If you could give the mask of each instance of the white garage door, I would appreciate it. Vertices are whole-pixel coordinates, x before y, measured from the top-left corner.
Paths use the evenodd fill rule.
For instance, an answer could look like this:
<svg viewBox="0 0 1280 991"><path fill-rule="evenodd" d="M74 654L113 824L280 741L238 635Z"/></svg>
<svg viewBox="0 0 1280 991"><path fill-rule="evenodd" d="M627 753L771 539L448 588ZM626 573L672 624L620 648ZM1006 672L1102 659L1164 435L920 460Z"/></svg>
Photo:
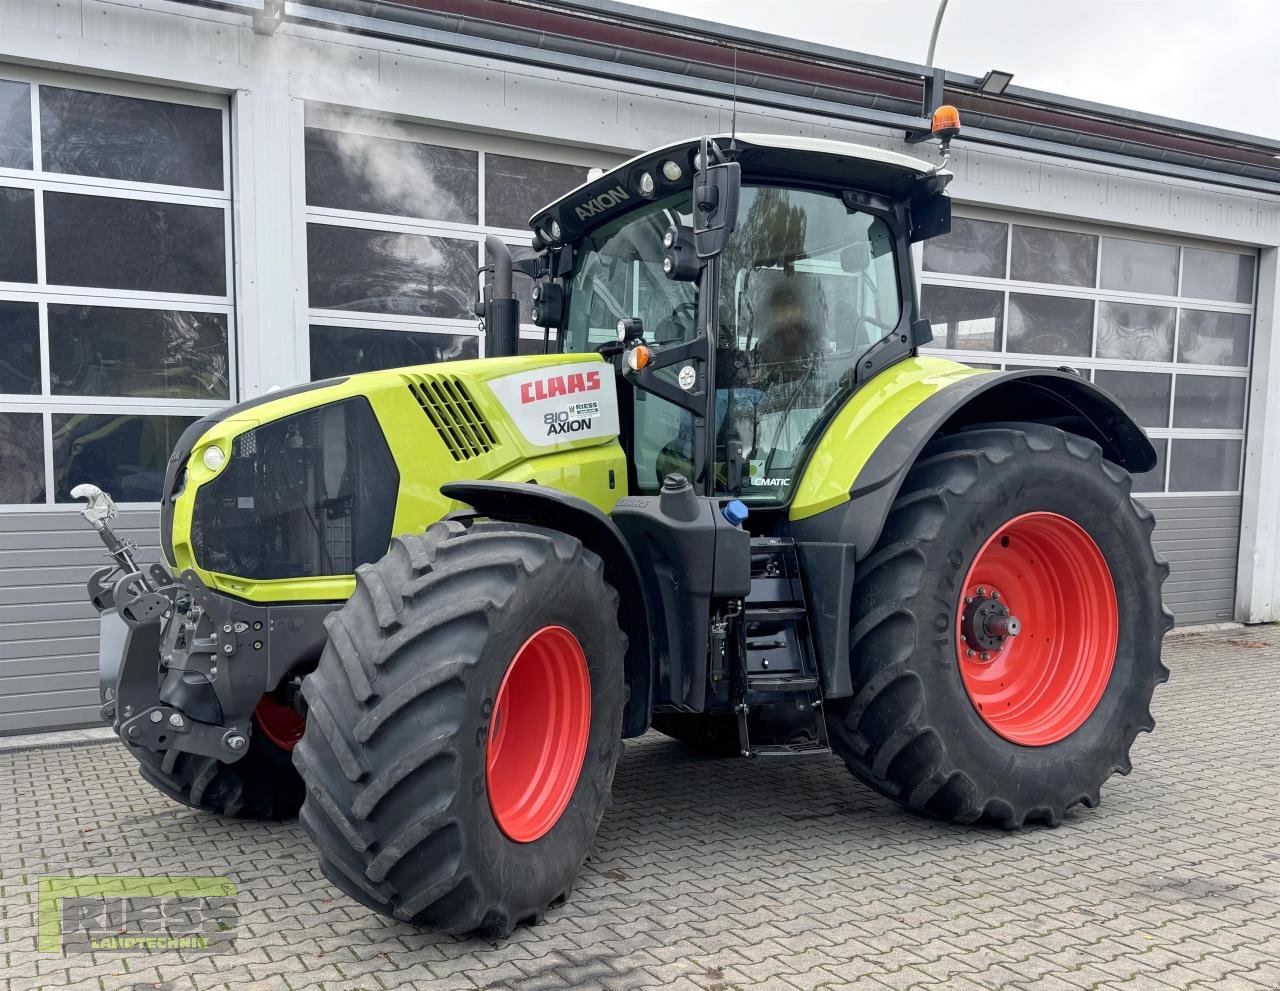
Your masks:
<svg viewBox="0 0 1280 991"><path fill-rule="evenodd" d="M103 563L103 548L73 507L69 489L81 482L97 483L125 504L121 532L140 543L143 560L156 560L156 509L169 450L189 422L235 398L228 108L224 98L0 66L0 734L97 721L97 620L85 597L84 580Z"/></svg>
<svg viewBox="0 0 1280 991"><path fill-rule="evenodd" d="M585 181L589 167L610 156L472 135L331 108L307 107L303 139L306 210L307 280L298 297L305 298L311 380L335 375L478 356L482 347L473 310L486 233L495 233L513 247L515 256L531 254L528 217L537 209ZM542 350L543 331L529 323L531 281L517 274L514 287L521 300L521 350Z"/></svg>
<svg viewBox="0 0 1280 991"><path fill-rule="evenodd" d="M1008 368L1072 366L1115 395L1148 432L1160 458L1155 469L1135 478L1135 488L1157 516L1156 545L1173 566L1164 597L1181 625L1232 619L1240 524L1242 460L1252 332L1256 254L1122 230L1074 225L1055 220L964 210L948 236L927 242L923 253L922 310L934 326L933 350L973 365Z"/></svg>

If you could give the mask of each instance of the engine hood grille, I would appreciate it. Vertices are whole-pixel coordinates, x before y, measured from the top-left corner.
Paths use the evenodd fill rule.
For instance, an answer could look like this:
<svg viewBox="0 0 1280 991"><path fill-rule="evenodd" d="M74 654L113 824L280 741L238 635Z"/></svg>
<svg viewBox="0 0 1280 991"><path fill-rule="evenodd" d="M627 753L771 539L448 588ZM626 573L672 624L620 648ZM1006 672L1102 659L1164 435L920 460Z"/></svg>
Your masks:
<svg viewBox="0 0 1280 991"><path fill-rule="evenodd" d="M490 425L475 403L465 383L455 375L415 375L409 383L408 388L437 432L445 446L455 461L466 461L488 453L498 445L498 441Z"/></svg>

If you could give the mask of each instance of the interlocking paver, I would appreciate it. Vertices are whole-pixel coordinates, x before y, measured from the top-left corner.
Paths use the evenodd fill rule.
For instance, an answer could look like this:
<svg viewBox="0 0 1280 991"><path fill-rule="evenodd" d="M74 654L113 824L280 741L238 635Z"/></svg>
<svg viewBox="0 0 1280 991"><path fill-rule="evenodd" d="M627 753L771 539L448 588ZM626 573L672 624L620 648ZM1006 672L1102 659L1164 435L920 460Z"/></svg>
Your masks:
<svg viewBox="0 0 1280 991"><path fill-rule="evenodd" d="M813 989L1061 991L1280 988L1280 752L1280 626L1237 632L1174 634L1166 651L1174 679L1156 694L1157 733L1134 746L1135 775L1110 781L1099 810L1074 810L1062 827L1009 834L994 829L953 827L906 815L854 782L837 760L783 768L700 758L656 734L627 744L617 775L613 804L570 904L504 943L436 936L375 915L334 890L320 874L298 824L247 824L211 817L171 804L137 779L134 763L118 744L0 752L0 991L52 988L148 991L217 991L331 989L442 991L598 988L604 991L809 991ZM35 890L41 874L226 874L238 884L240 917L235 955L210 957L179 951L148 955L36 953Z"/></svg>

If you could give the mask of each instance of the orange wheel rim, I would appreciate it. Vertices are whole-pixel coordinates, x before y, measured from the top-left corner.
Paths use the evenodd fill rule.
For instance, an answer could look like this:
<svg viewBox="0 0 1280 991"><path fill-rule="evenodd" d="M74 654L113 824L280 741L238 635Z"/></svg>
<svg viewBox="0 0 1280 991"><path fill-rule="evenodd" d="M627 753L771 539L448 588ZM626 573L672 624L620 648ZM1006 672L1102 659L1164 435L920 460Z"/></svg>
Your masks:
<svg viewBox="0 0 1280 991"><path fill-rule="evenodd" d="M549 832L570 802L582 768L590 730L591 688L585 655L576 637L562 626L546 626L535 632L517 650L499 686L487 738L486 757L489 803L496 822L504 834L515 842L532 842Z"/></svg>
<svg viewBox="0 0 1280 991"><path fill-rule="evenodd" d="M1058 742L1077 730L1096 709L1111 676L1118 641L1119 617L1113 577L1098 546L1084 529L1067 517L1052 512L1033 512L1014 518L999 528L980 548L965 579L956 614L956 648L962 681L972 704L989 727L1008 741L1027 746L1042 746Z"/></svg>

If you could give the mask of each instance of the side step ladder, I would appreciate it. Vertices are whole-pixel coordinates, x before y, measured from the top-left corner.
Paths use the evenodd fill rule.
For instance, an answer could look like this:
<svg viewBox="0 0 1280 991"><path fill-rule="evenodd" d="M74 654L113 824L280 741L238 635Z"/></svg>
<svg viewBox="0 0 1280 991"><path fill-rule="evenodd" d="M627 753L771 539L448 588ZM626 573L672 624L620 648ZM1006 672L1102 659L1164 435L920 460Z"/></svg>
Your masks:
<svg viewBox="0 0 1280 991"><path fill-rule="evenodd" d="M779 538L753 538L751 545L752 590L737 621L738 640L732 686L741 755L764 758L798 758L830 754L815 653L794 544ZM794 739L764 743L751 741L751 716L767 707L773 709L771 722Z"/></svg>

